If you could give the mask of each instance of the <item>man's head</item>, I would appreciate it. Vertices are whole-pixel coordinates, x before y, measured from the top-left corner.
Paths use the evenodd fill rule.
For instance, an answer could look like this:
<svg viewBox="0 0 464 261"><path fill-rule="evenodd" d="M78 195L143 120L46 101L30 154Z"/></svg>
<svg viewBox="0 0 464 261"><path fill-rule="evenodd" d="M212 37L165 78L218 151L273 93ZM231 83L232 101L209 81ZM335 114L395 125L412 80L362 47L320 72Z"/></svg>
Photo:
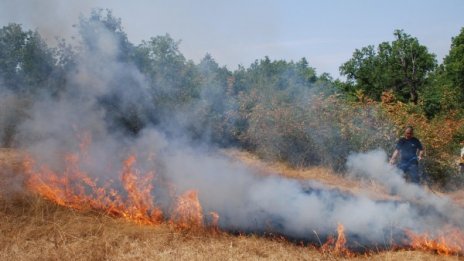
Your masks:
<svg viewBox="0 0 464 261"><path fill-rule="evenodd" d="M412 126L408 126L405 128L404 135L406 139L408 139L412 138L414 135L414 131Z"/></svg>

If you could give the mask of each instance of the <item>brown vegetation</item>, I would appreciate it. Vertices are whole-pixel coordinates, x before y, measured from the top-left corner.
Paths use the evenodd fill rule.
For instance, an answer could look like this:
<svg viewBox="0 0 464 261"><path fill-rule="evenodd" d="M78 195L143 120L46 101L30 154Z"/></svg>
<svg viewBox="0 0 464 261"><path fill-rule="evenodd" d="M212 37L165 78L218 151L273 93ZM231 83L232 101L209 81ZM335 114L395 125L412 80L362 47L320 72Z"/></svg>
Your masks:
<svg viewBox="0 0 464 261"><path fill-rule="evenodd" d="M420 111L420 107L416 105L403 103L396 100L392 92L384 92L382 98L381 107L386 113L388 118L397 128L399 135L407 125L414 126L416 135L419 137L425 146L426 152L426 156L423 164L426 172L430 177L428 177L438 185L453 185L457 187L462 186L462 178L458 174L457 161L459 157L459 148L457 147L462 140L464 131L464 119L460 116L458 111L450 111L446 116L427 119L424 114Z"/></svg>
<svg viewBox="0 0 464 261"><path fill-rule="evenodd" d="M395 197L389 194L384 187L372 180L356 180L348 178L334 172L332 169L324 167L295 168L284 162L264 162L257 157L257 156L247 152L234 150L228 150L226 154L258 170L258 172L264 175L276 174L282 176L294 179L303 180L310 180L318 182L330 188L335 188L347 193L356 194L362 194L374 199L394 199Z"/></svg>

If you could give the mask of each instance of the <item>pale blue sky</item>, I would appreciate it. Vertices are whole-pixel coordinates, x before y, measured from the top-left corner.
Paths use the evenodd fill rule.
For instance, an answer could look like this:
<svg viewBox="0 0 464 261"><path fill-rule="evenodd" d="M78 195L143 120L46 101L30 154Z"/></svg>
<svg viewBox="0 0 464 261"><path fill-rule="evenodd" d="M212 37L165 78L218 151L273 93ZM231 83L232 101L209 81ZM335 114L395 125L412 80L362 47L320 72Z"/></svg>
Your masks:
<svg viewBox="0 0 464 261"><path fill-rule="evenodd" d="M452 37L457 35L464 26L464 0L391 0L387 1L361 0L340 0L312 1L294 0L280 1L248 0L222 1L218 0L126 1L121 0L71 1L49 0L0 0L0 25L5 25L9 22L18 22L31 29L37 28L44 34L49 36L60 35L68 36L76 33L72 25L77 22L78 14L88 15L90 8L101 7L113 10L114 15L121 18L123 26L131 42L137 44L151 37L168 33L176 40L182 40L180 50L187 58L198 62L208 51L220 65L225 65L230 69L236 69L238 64L248 67L255 59L260 59L267 55L272 59L298 60L305 57L318 73L327 72L337 79L339 66L350 58L354 50L369 45L377 45L384 41L392 41L394 29L401 29L415 37L432 52L436 54L439 63L448 52Z"/></svg>

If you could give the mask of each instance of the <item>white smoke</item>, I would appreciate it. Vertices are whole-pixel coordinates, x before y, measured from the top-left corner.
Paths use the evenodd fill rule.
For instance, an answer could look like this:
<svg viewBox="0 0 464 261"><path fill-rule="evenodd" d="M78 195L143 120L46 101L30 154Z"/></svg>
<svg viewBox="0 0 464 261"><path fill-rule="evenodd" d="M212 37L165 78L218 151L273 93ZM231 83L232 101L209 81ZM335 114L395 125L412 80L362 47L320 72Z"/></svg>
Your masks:
<svg viewBox="0 0 464 261"><path fill-rule="evenodd" d="M405 182L406 181L401 170L392 165L387 162L387 154L382 150L375 150L369 152L350 155L347 161L347 166L349 169L349 174L353 177L371 179L382 185L389 190L390 194L399 195L402 199L410 201L416 201L433 204L437 206L444 205L449 203L449 199L445 197L439 197L432 193L431 190L427 190L418 184Z"/></svg>
<svg viewBox="0 0 464 261"><path fill-rule="evenodd" d="M429 194L419 187L404 182L396 169L386 163L385 153L377 151L362 154L352 155L348 164L352 172L384 180L388 174L393 181L387 180L387 184L391 183L398 189L408 189L412 191L399 193L407 198L403 200L373 200L365 196L351 195L334 189L330 189L319 183L308 181L297 181L273 175L262 177L253 170L239 162L235 162L214 150L203 148L194 148L184 143L171 141L153 129L146 129L137 141L137 151L154 152L162 166L160 173L170 180L180 193L193 188L197 190L205 213L216 211L220 216L220 225L224 230L281 233L288 236L303 239L314 238L315 234L326 236L334 231L339 223L344 225L348 234L353 236L359 243L366 244L381 245L392 241L392 235L402 234L406 229L418 232L435 232L434 228L440 228L449 222L458 222L453 225L462 225L457 217L463 217L462 213L454 211L455 215L450 212L444 215L443 211L450 210L452 204L446 199ZM152 148L146 144L153 144Z"/></svg>
<svg viewBox="0 0 464 261"><path fill-rule="evenodd" d="M441 214L452 222L457 226L462 226L462 217L464 217L464 213L462 209L454 204L445 194L439 196L425 186L407 182L404 178L401 170L392 165L387 162L387 154L382 150L376 150L364 153L353 154L349 156L347 163L349 169L349 173L352 177L359 178L366 178L372 180L384 186L391 194L400 196L403 201L417 204L425 208L431 209ZM421 217L421 220L427 217ZM426 176L426 173L421 174Z"/></svg>

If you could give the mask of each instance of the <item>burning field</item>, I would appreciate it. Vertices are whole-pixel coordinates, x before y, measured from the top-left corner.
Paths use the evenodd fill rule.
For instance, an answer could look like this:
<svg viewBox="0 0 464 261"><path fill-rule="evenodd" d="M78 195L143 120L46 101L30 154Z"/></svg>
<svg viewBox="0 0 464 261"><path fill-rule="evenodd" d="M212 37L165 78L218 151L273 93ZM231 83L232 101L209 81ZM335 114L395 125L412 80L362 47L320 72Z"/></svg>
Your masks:
<svg viewBox="0 0 464 261"><path fill-rule="evenodd" d="M439 196L416 185L405 182L397 169L387 164L385 152L377 151L353 155L348 160L348 175L359 180L368 179L384 187L388 197L374 199L362 194L356 194L312 180L298 180L282 177L272 172L265 175L238 161L233 161L216 151L196 149L183 145L172 146L167 139L155 130L139 137L144 143L134 139L132 147L139 149L120 154L117 149L114 155L101 155L100 146L93 145L91 135L80 135L81 139L76 145L76 152L57 153L50 164L27 155L22 164L24 172L24 185L28 190L58 205L82 211L97 211L113 217L120 217L136 224L156 226L165 222L178 229L228 232L234 234L272 235L305 245L317 245L347 254L368 252L374 249L383 250L410 248L428 250L445 255L463 255L464 237L462 230L463 209L444 195ZM165 144L151 151L145 144ZM337 230L337 238L332 236Z"/></svg>
<svg viewBox="0 0 464 261"><path fill-rule="evenodd" d="M298 171L288 168L280 168L280 176L271 171L279 168L274 165L268 166L244 153L227 156L227 163L248 171L254 177L248 191L242 191L224 202L214 210L212 200L202 198L204 194L211 195L209 191L200 190L198 186L181 190L175 183L164 177L162 168L146 172L133 154L122 161L114 180L105 180L96 177L84 169L90 155L83 151L70 155L63 155L64 171L59 173L47 166L36 163L26 154L4 149L0 156L2 175L1 214L2 218L1 257L18 260L57 259L177 259L232 258L281 260L286 259L329 259L339 258L366 259L404 259L421 260L447 256L452 259L462 255L463 238L456 210L445 209L450 202L439 204L424 202L434 197L406 201L401 194L391 195L385 185L381 190L376 186L351 179L339 178L328 170L319 169ZM391 214L383 213L384 217L363 211L375 210L374 204L393 212L402 207L403 215L395 220ZM252 194L263 190L270 194L271 202L262 201L258 210ZM221 193L215 199L224 195L233 196L226 187L237 189L231 179L227 186L220 188ZM285 188L287 194L272 185L276 182L285 187L289 181L295 188ZM306 175L325 176L325 179L310 179L294 176L302 173ZM420 232L421 223L438 225ZM381 227L380 218L390 218L388 227ZM404 223L412 213L416 216L416 223ZM350 213L340 215L344 207L352 208ZM335 223L330 225L331 220L334 215L338 216ZM282 203L271 194L277 193ZM304 206L310 213L305 212L300 206ZM368 194L378 199L370 200ZM287 213L278 213L279 208ZM292 227L297 224L301 230ZM458 209L462 206L450 205Z"/></svg>

